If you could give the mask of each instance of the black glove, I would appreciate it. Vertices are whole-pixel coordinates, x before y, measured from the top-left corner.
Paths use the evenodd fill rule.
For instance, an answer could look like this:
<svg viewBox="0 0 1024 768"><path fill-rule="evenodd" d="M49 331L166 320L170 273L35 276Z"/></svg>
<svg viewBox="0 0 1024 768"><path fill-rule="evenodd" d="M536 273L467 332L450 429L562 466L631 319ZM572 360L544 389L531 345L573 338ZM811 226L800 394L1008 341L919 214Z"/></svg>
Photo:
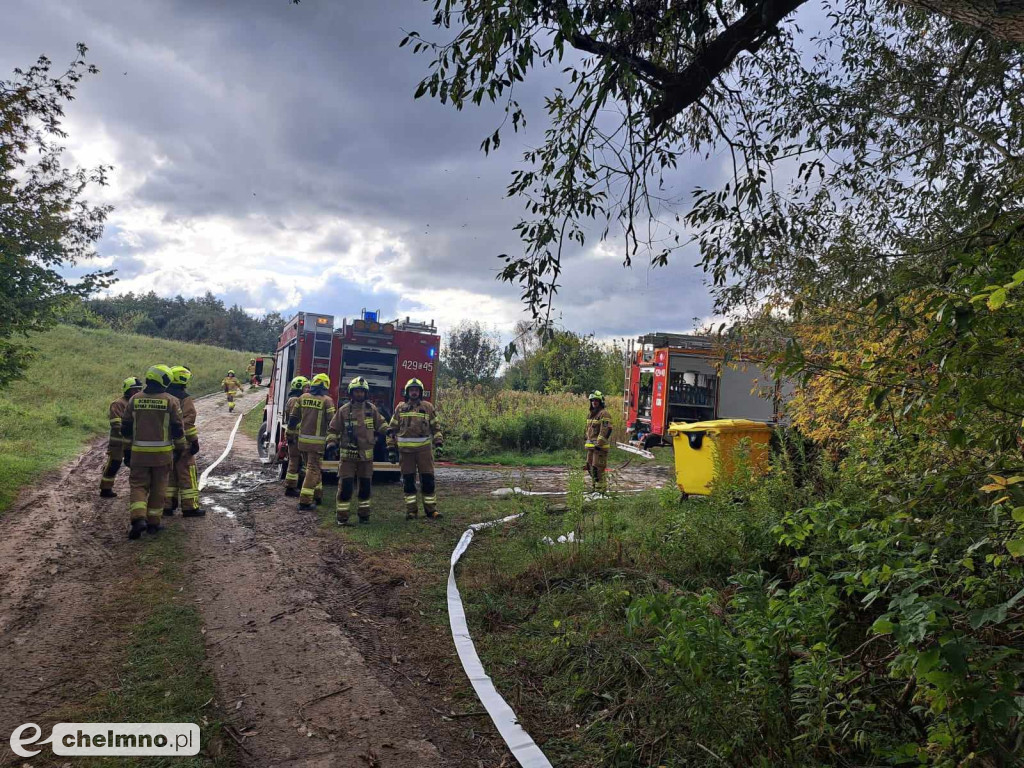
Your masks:
<svg viewBox="0 0 1024 768"><path fill-rule="evenodd" d="M124 465L130 467L131 465L131 459L132 451L129 449L123 452L123 461Z"/></svg>
<svg viewBox="0 0 1024 768"><path fill-rule="evenodd" d="M200 447L198 439L192 441L190 447L190 454L194 456L200 451Z"/></svg>
<svg viewBox="0 0 1024 768"><path fill-rule="evenodd" d="M184 449L173 449L173 462L175 463L179 462L184 454Z"/></svg>
<svg viewBox="0 0 1024 768"><path fill-rule="evenodd" d="M334 443L330 443L325 447L324 459L330 461L338 460L340 456L340 451L338 445Z"/></svg>
<svg viewBox="0 0 1024 768"><path fill-rule="evenodd" d="M396 448L388 448L388 459L390 463L394 464L398 464L398 452Z"/></svg>
<svg viewBox="0 0 1024 768"><path fill-rule="evenodd" d="M286 441L287 445L291 446L296 444L297 440L298 439L294 436L287 436Z"/></svg>

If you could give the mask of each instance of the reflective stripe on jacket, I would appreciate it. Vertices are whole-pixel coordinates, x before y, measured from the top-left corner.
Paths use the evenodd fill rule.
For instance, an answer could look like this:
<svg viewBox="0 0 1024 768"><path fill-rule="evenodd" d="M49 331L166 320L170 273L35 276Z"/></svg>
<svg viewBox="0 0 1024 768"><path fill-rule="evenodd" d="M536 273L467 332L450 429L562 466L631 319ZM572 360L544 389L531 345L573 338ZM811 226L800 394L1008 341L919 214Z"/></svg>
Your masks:
<svg viewBox="0 0 1024 768"><path fill-rule="evenodd" d="M329 396L307 393L300 396L289 414L287 435L296 436L301 450L316 450L323 453L329 425L336 412L335 404Z"/></svg>
<svg viewBox="0 0 1024 768"><path fill-rule="evenodd" d="M612 433L612 420L609 412L602 407L597 412L591 411L588 417L585 438L585 447L588 449L609 450L608 442Z"/></svg>
<svg viewBox="0 0 1024 768"><path fill-rule="evenodd" d="M125 450L131 450L133 455L132 461L140 466L160 466L173 464L173 450L184 450L185 446L183 421L179 400L166 392L151 392L143 390L129 400L122 420L121 431Z"/></svg>
<svg viewBox="0 0 1024 768"><path fill-rule="evenodd" d="M360 403L349 401L338 410L330 423L327 440L337 442L343 459L372 460L377 434L383 433L386 423L375 405L367 400Z"/></svg>
<svg viewBox="0 0 1024 768"><path fill-rule="evenodd" d="M428 401L421 400L402 402L397 406L388 428L388 446L397 448L401 451L414 451L430 445L433 441L442 437L434 406Z"/></svg>
<svg viewBox="0 0 1024 768"><path fill-rule="evenodd" d="M109 439L110 446L119 445L125 442L121 435L121 428L123 417L128 405L128 400L122 396L110 403L108 415L110 428Z"/></svg>

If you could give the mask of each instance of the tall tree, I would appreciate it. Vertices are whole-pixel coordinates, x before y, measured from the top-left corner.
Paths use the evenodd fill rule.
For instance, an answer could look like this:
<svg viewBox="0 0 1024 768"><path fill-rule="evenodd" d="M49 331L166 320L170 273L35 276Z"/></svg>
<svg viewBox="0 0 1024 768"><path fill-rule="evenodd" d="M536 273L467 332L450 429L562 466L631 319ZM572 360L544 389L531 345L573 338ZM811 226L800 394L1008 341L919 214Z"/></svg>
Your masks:
<svg viewBox="0 0 1024 768"><path fill-rule="evenodd" d="M28 70L15 69L13 79L0 81L0 292L0 388L21 374L31 354L31 345L21 339L56 322L63 304L70 298L86 296L112 282L112 272L95 271L71 283L61 270L94 257L94 243L100 238L109 207L91 205L83 198L88 186L105 184L106 167L88 170L63 166L63 104L73 99L77 85L85 75L99 71L85 62L86 46L78 44L78 56L61 75L53 76L50 60L43 56Z"/></svg>
<svg viewBox="0 0 1024 768"><path fill-rule="evenodd" d="M804 33L791 16L802 0L680 4L669 0L520 2L433 0L437 27L455 32L445 43L428 42L415 31L402 42L433 55L431 70L417 90L460 108L487 100L504 103L513 130L523 126L526 117L513 92L534 67L557 66L565 71L568 86L554 89L545 102L550 122L543 144L525 152L525 167L514 172L508 193L523 198L529 214L518 226L524 253L507 256L502 278L522 284L524 300L545 320L562 270L564 247L583 245L592 222L624 235L624 262L638 258L662 265L679 249L694 243L718 290L719 309L726 310L759 298L797 274L835 267L814 263L806 254L843 236L875 244L871 252L854 253L846 280L879 281L901 256L912 258L1019 213L1024 101L1020 2L990 5L971 0L901 4L883 0L822 0L823 28ZM676 173L681 158L726 157L732 173L721 187L684 190ZM485 152L499 145L498 130L482 142ZM952 219L936 212L959 209Z"/></svg>
<svg viewBox="0 0 1024 768"><path fill-rule="evenodd" d="M440 372L442 377L461 384L485 384L493 382L501 363L501 347L496 335L485 328L477 321L464 321L452 329L447 336L441 353L440 364Z"/></svg>

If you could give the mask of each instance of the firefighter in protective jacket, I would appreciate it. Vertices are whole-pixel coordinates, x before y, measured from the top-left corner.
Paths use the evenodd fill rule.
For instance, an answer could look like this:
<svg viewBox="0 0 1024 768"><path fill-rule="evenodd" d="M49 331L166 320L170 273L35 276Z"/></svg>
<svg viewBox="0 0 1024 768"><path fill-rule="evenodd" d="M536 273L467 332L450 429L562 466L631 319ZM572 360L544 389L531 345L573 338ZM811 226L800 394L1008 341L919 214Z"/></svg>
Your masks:
<svg viewBox="0 0 1024 768"><path fill-rule="evenodd" d="M126 439L124 445L124 463L130 467L130 511L131 527L128 538L138 539L143 531L154 534L160 530L160 522L163 512L165 491L169 473L176 457L185 451L184 425L178 400L166 391L171 383L171 370L165 365L156 365L149 368L146 374L145 388L130 399L122 419L121 436Z"/></svg>
<svg viewBox="0 0 1024 768"><path fill-rule="evenodd" d="M337 411L329 426L327 437L327 448L338 448L340 456L338 493L336 511L336 522L340 525L349 525L350 506L356 481L358 480L358 516L360 524L369 522L374 450L378 434L384 434L386 424L377 407L367 400L369 393L369 385L363 377L355 376L348 386L350 400Z"/></svg>
<svg viewBox="0 0 1024 768"><path fill-rule="evenodd" d="M300 396L289 414L287 433L289 442L296 441L305 469L305 475L300 493L299 510L313 510L322 499L322 485L321 466L329 425L335 414L335 403L327 393L330 386L330 378L321 372L313 377L309 392Z"/></svg>
<svg viewBox="0 0 1024 768"><path fill-rule="evenodd" d="M287 444L287 461L285 479L285 496L299 497L298 485L301 465L301 460L297 440L288 439ZM304 393L309 391L309 382L304 376L297 376L290 382L290 388L284 409L285 419L287 420L293 408Z"/></svg>
<svg viewBox="0 0 1024 768"><path fill-rule="evenodd" d="M227 398L229 412L233 411L235 406L235 400L236 394L241 395L243 392L243 384L237 379L233 370L229 370L226 377L222 381L222 386Z"/></svg>
<svg viewBox="0 0 1024 768"><path fill-rule="evenodd" d="M590 409L588 416L585 439L585 446L587 453L587 461L586 468L593 480L595 490L602 493L607 490L606 471L612 431L612 419L605 407L603 392L595 391L589 395Z"/></svg>
<svg viewBox="0 0 1024 768"><path fill-rule="evenodd" d="M388 428L389 459L393 462L399 462L403 481L407 519L414 519L418 515L416 476L418 471L423 499L424 514L428 518L441 517L437 510L433 456L434 447L442 447L443 439L434 408L430 402L423 399L423 383L414 377L406 383L403 392L405 400L397 406Z"/></svg>
<svg viewBox="0 0 1024 768"><path fill-rule="evenodd" d="M109 408L109 418L110 430L107 451L107 456L100 483L100 497L111 498L118 496L113 490L113 486L117 472L123 461L123 452L124 444L121 435L122 420L130 398L135 394L142 390L143 384L137 377L127 377L122 384L123 395L112 402Z"/></svg>
<svg viewBox="0 0 1024 768"><path fill-rule="evenodd" d="M183 517L196 517L206 515L199 507L199 490L195 456L199 451L198 431L196 425L197 411L193 400L186 388L192 376L191 372L186 366L176 366L171 369L171 384L167 392L179 400L183 419L185 440L189 445L189 449L175 459L167 484L163 515L172 515L180 503Z"/></svg>

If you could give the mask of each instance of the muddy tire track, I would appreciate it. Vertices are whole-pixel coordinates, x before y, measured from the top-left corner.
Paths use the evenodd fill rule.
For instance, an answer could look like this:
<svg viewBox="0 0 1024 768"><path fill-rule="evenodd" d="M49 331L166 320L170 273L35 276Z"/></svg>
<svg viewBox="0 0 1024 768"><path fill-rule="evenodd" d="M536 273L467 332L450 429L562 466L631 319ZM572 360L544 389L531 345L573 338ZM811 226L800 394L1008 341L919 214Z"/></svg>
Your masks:
<svg viewBox="0 0 1024 768"><path fill-rule="evenodd" d="M126 581L138 547L147 543L127 541L128 471L120 471L115 485L116 499L100 499L97 488L105 457L106 439L95 439L82 454L61 469L43 476L34 487L25 490L0 521L0 737L0 766L17 763L6 738L21 723L49 724L60 709L111 687L120 660L111 652L119 643L115 605L131 587ZM228 414L222 397L197 400L204 447L198 461L203 467L223 449L235 415ZM265 390L248 394L243 402L251 403L264 398ZM171 524L192 523L175 518Z"/></svg>

